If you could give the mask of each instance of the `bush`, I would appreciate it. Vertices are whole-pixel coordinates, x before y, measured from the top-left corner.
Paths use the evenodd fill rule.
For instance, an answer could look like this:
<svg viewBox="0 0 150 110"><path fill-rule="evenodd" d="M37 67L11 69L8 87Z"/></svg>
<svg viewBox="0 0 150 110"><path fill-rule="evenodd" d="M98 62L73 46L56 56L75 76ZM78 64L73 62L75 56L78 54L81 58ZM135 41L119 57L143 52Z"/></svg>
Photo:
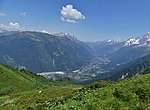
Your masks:
<svg viewBox="0 0 150 110"><path fill-rule="evenodd" d="M32 107L28 107L27 110L34 110L34 108Z"/></svg>
<svg viewBox="0 0 150 110"><path fill-rule="evenodd" d="M106 87L110 82L106 81L101 81L99 82L95 82L85 87L86 88L88 88L93 89Z"/></svg>
<svg viewBox="0 0 150 110"><path fill-rule="evenodd" d="M139 100L143 102L145 102L149 100L150 98L150 91L148 89L144 88L137 88L136 93L139 97Z"/></svg>
<svg viewBox="0 0 150 110"><path fill-rule="evenodd" d="M132 95L128 90L128 92L121 90L115 88L115 90L113 94L113 96L123 101L130 101L132 97Z"/></svg>

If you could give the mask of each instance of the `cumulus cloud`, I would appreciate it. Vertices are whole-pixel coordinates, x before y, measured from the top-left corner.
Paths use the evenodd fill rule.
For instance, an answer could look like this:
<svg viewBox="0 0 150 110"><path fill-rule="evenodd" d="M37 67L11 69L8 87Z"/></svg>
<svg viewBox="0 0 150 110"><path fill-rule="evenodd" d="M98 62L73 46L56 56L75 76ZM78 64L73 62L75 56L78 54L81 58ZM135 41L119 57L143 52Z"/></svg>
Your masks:
<svg viewBox="0 0 150 110"><path fill-rule="evenodd" d="M67 22L76 23L80 21L85 19L85 17L81 12L76 9L74 9L73 5L69 5L71 4L68 5L64 7L62 7L62 9L60 11L61 16L61 20Z"/></svg>
<svg viewBox="0 0 150 110"><path fill-rule="evenodd" d="M23 16L27 16L27 12L20 12L20 15Z"/></svg>
<svg viewBox="0 0 150 110"><path fill-rule="evenodd" d="M21 27L19 23L15 22L15 23L12 22L7 25L1 24L0 25L0 30L11 31L20 31L24 29L25 28Z"/></svg>
<svg viewBox="0 0 150 110"><path fill-rule="evenodd" d="M7 15L3 12L0 12L0 16L5 16Z"/></svg>

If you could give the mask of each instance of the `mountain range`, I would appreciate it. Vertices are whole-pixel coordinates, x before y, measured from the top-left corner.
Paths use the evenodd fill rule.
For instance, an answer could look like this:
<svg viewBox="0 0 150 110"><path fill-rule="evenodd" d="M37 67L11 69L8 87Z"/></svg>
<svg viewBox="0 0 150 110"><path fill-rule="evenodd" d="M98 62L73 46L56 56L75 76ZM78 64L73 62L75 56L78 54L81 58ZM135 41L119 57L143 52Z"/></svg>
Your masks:
<svg viewBox="0 0 150 110"><path fill-rule="evenodd" d="M78 70L77 71L73 71L69 76L70 77L77 80L81 83L82 82L87 83L94 82L94 81L107 79L108 80L120 80L125 73L124 69L129 71L127 78L135 75L139 73L139 71L144 71L142 70L134 71L134 73L132 73L130 69L138 68L135 66L133 66L137 63L142 63L139 65L143 66L145 64L146 60L142 60L146 58L144 57L150 57L148 56L150 53L149 49L150 45L149 43L150 37L150 33L146 33L145 35L134 38L132 38L125 40L109 40L94 42L86 42L87 45L92 49L93 55L94 56L90 63L87 65L82 67ZM147 68L149 65L150 64L147 64ZM136 43L134 42L132 41L136 41ZM138 40L138 44L137 42Z"/></svg>
<svg viewBox="0 0 150 110"><path fill-rule="evenodd" d="M26 68L31 71L33 72L54 71L68 71L76 69L86 64L92 56L92 55L89 50L91 49L85 44L74 37L64 33L63 35L52 35L45 33L27 31L25 32L16 32L9 34L11 33L3 33L0 37L0 51L1 49L0 58L0 63L7 64L16 67L22 68Z"/></svg>
<svg viewBox="0 0 150 110"><path fill-rule="evenodd" d="M150 54L149 48L150 46L150 33L146 33L145 35L134 38L123 40L108 40L93 42L84 42L79 40L74 36L67 33L57 33L53 34L38 32L26 31L20 32L16 31L9 32L5 31L0 33L0 63L10 65L21 69L24 68L36 73L42 74L42 72L49 72L49 74L45 76L51 78L64 77L68 77L76 81L81 82L87 82L89 81L103 79L118 80L122 78L122 75L125 75L123 71L135 64L135 63L139 61L138 59L143 59ZM62 72L65 74L58 75L55 73L60 73L58 72ZM119 74L117 78L115 73ZM128 76L132 76L130 73L128 73ZM138 73L134 73L135 76Z"/></svg>

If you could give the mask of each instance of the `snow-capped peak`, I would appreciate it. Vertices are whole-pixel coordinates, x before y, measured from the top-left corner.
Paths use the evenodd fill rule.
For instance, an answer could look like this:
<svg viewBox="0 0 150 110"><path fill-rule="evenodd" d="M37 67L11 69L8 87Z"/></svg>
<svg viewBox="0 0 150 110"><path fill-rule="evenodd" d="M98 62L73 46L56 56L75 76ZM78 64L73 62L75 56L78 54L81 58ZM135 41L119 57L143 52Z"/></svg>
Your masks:
<svg viewBox="0 0 150 110"><path fill-rule="evenodd" d="M120 40L110 40L110 39L102 41L98 41L97 43L104 43L108 45L109 43L109 45L116 44L120 45L121 46L130 46L134 45L141 46L150 45L150 32L147 32L147 33L141 36L133 38L128 39L124 40L126 39L122 40L124 39Z"/></svg>
<svg viewBox="0 0 150 110"><path fill-rule="evenodd" d="M150 33L149 32L144 35L136 38L131 38L125 41L124 45L126 46L133 45L147 45L150 41Z"/></svg>
<svg viewBox="0 0 150 110"><path fill-rule="evenodd" d="M140 37L140 43L143 44L144 44L150 41L150 33L149 32L147 33L143 36Z"/></svg>
<svg viewBox="0 0 150 110"><path fill-rule="evenodd" d="M59 32L61 33L53 33L52 35L62 38L66 37L67 38L75 40L76 39L77 40L76 36L68 34L69 33L63 32Z"/></svg>
<svg viewBox="0 0 150 110"><path fill-rule="evenodd" d="M125 46L132 45L138 45L139 43L139 39L133 38L126 40L124 44Z"/></svg>
<svg viewBox="0 0 150 110"><path fill-rule="evenodd" d="M61 37L71 36L73 36L65 32L61 32L59 33L54 33L53 35Z"/></svg>
<svg viewBox="0 0 150 110"><path fill-rule="evenodd" d="M44 30L40 31L43 33L50 34L48 31Z"/></svg>
<svg viewBox="0 0 150 110"><path fill-rule="evenodd" d="M107 42L111 42L113 40L107 40Z"/></svg>

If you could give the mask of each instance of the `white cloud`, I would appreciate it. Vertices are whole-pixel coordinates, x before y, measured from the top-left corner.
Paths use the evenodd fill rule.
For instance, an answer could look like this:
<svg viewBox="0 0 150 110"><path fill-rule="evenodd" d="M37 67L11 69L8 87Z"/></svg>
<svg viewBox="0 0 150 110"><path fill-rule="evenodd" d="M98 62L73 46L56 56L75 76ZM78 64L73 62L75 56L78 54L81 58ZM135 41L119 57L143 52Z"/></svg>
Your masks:
<svg viewBox="0 0 150 110"><path fill-rule="evenodd" d="M20 24L16 22L14 23L12 22L7 25L1 24L0 25L0 30L11 31L19 31L24 30L24 28L20 26Z"/></svg>
<svg viewBox="0 0 150 110"><path fill-rule="evenodd" d="M67 22L77 23L78 22L85 19L85 17L81 12L76 9L73 8L73 5L69 5L71 4L68 5L64 7L62 7L62 10L60 12L61 16L61 20Z"/></svg>
<svg viewBox="0 0 150 110"><path fill-rule="evenodd" d="M16 29L20 29L21 27L19 23L11 23L13 22L9 23L9 26L12 28Z"/></svg>
<svg viewBox="0 0 150 110"><path fill-rule="evenodd" d="M0 12L0 16L5 16L7 15L3 12Z"/></svg>
<svg viewBox="0 0 150 110"><path fill-rule="evenodd" d="M20 12L20 15L23 16L27 16L27 12Z"/></svg>
<svg viewBox="0 0 150 110"><path fill-rule="evenodd" d="M67 22L76 23L78 21L75 20L62 17L61 16L61 20Z"/></svg>

